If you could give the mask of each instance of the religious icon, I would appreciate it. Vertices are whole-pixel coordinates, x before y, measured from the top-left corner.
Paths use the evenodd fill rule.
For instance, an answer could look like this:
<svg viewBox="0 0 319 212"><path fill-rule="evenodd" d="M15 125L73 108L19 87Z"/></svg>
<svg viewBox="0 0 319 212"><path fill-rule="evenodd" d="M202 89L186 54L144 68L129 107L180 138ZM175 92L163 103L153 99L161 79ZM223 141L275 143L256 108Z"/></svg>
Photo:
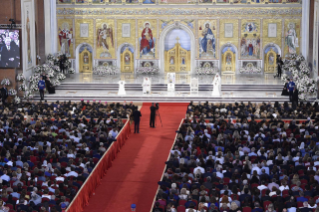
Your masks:
<svg viewBox="0 0 319 212"><path fill-rule="evenodd" d="M70 47L72 40L72 27L69 31L69 24L65 22L65 23L62 24L62 31L60 27L59 30L59 38L61 50L62 54L64 54L68 57L70 57L71 56L70 51Z"/></svg>
<svg viewBox="0 0 319 212"><path fill-rule="evenodd" d="M125 64L128 65L130 64L130 59L131 61L130 56L127 52L124 57Z"/></svg>
<svg viewBox="0 0 319 212"><path fill-rule="evenodd" d="M253 22L247 22L243 24L244 29L243 32L245 33L249 33L258 32L257 24Z"/></svg>
<svg viewBox="0 0 319 212"><path fill-rule="evenodd" d="M274 63L274 55L271 53L269 56L268 61L269 65L273 65Z"/></svg>
<svg viewBox="0 0 319 212"><path fill-rule="evenodd" d="M184 65L185 65L185 59L186 58L182 57L181 64Z"/></svg>
<svg viewBox="0 0 319 212"><path fill-rule="evenodd" d="M144 0L143 3L144 4L154 4L155 2L155 0Z"/></svg>
<svg viewBox="0 0 319 212"><path fill-rule="evenodd" d="M203 37L200 40L200 49L201 55L206 56L211 56L215 57L215 44L216 40L210 25L211 24L207 22L206 24L205 22L204 28L201 33Z"/></svg>
<svg viewBox="0 0 319 212"><path fill-rule="evenodd" d="M30 38L31 40L30 33L30 29L31 31L30 26L31 26L30 24L29 11L27 10L26 26L27 36L27 60L28 64L31 64L32 63L31 52L31 45Z"/></svg>
<svg viewBox="0 0 319 212"><path fill-rule="evenodd" d="M293 54L297 53L296 48L300 46L298 46L298 41L297 34L296 32L294 23L289 23L288 26L289 28L287 33L286 34L286 39L285 37L286 44L288 47L288 53Z"/></svg>
<svg viewBox="0 0 319 212"><path fill-rule="evenodd" d="M88 64L89 62L89 57L88 53L85 53L83 57L83 60L84 64Z"/></svg>
<svg viewBox="0 0 319 212"><path fill-rule="evenodd" d="M173 65L174 65L174 57L172 57L174 56L170 57L170 64Z"/></svg>
<svg viewBox="0 0 319 212"><path fill-rule="evenodd" d="M231 54L227 54L226 59L226 61L227 65L231 65L232 61L231 63L232 58Z"/></svg>
<svg viewBox="0 0 319 212"><path fill-rule="evenodd" d="M153 52L155 52L154 47L154 42L152 30L150 27L150 23L148 22L147 21L144 25L145 28L143 29L141 34L140 49L140 54L142 58L142 55L150 55L155 56Z"/></svg>
<svg viewBox="0 0 319 212"><path fill-rule="evenodd" d="M103 48L103 52L100 55L101 59L103 57L111 57L110 51L109 53L110 48L114 48L113 31L111 23L109 26L105 23L103 23L101 28L97 30L97 45L99 48Z"/></svg>

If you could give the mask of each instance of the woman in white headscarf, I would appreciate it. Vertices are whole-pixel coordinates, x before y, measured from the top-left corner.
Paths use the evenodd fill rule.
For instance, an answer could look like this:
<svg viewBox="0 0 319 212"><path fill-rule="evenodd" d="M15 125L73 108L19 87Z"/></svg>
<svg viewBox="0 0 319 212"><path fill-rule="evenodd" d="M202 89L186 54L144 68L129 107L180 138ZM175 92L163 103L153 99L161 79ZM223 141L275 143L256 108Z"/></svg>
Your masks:
<svg viewBox="0 0 319 212"><path fill-rule="evenodd" d="M212 95L215 96L220 96L221 94L221 79L218 73L217 73L214 78L213 83L214 88L213 89Z"/></svg>

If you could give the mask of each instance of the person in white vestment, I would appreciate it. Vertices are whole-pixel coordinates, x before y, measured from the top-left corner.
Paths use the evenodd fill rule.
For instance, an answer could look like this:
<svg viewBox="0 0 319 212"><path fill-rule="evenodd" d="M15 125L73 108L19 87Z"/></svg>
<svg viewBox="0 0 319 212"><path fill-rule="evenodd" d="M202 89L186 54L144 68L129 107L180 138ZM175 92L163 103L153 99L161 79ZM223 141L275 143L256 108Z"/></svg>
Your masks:
<svg viewBox="0 0 319 212"><path fill-rule="evenodd" d="M218 73L217 73L214 78L213 83L213 90L212 95L215 96L220 96L221 94L221 79Z"/></svg>

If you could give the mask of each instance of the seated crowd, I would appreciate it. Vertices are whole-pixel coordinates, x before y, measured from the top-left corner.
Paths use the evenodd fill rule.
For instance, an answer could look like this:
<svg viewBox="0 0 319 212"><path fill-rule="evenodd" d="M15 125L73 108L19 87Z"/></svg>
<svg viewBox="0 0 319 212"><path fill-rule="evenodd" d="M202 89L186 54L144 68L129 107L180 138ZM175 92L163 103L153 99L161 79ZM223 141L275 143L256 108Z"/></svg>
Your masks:
<svg viewBox="0 0 319 212"><path fill-rule="evenodd" d="M195 105L191 103L188 108L186 118L178 132L176 141L171 153L163 178L159 183L160 188L156 200L153 211L188 212L225 212L260 212L264 211L273 212L299 211L303 212L318 211L317 204L319 204L319 117L315 114L319 111L318 105L302 104L294 109L288 103L280 104L276 102L275 104L265 103L258 105L240 103L226 105L202 104ZM266 117L260 118L260 113L264 113Z"/></svg>
<svg viewBox="0 0 319 212"><path fill-rule="evenodd" d="M86 102L82 101L78 103L64 102L49 103L45 102L36 103L32 102L27 102L16 105L9 105L5 108L1 107L0 112L1 119L0 124L0 193L1 197L0 204L0 211L24 211L28 212L35 211L61 211L66 209L92 171L99 160L115 139L124 124L122 118L126 118L135 107L132 103L125 104Z"/></svg>

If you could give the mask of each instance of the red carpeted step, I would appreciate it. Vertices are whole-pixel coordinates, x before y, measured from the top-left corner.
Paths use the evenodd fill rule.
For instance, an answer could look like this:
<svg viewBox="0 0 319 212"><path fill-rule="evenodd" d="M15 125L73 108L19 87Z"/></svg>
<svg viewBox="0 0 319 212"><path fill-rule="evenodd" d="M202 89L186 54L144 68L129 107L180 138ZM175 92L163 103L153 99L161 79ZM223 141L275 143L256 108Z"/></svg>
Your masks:
<svg viewBox="0 0 319 212"><path fill-rule="evenodd" d="M159 112L163 123L163 127L161 127L160 120L156 119L156 128L149 128L150 109L151 103L145 103L141 110L142 116L140 126L140 134L132 134L129 138L106 175L101 181L101 185L96 190L95 194L90 200L89 204L84 211L88 212L103 211L107 212L112 211L130 211L130 206L133 202L137 205L136 212L149 212L158 187L157 183L160 179L170 150L174 141L176 130L178 129L181 119L185 117L187 107L187 103L166 103L160 104Z"/></svg>

